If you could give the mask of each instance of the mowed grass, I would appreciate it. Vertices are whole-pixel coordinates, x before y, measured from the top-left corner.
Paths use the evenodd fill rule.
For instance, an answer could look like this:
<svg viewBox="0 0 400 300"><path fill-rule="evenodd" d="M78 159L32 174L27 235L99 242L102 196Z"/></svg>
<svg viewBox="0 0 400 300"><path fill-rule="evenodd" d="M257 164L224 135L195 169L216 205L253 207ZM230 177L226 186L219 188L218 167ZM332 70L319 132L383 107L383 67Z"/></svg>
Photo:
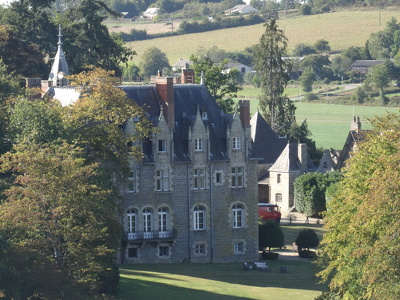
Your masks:
<svg viewBox="0 0 400 300"><path fill-rule="evenodd" d="M354 116L359 116L362 124L362 129L372 129L369 119L378 116L383 116L389 112L394 113L398 113L400 108L386 107L376 107L361 105L345 105L329 104L329 95L327 99L328 104L299 101L295 101L296 109L296 115L297 123L301 124L305 120L307 120L308 127L312 134L311 137L316 143L317 148L342 150L346 139L350 129L350 125ZM253 87L246 87L238 94L240 99L250 99L250 108L252 117L259 109L258 106L259 101L257 97L260 93L260 89ZM285 90L285 94L291 97L298 95L298 87L290 87Z"/></svg>
<svg viewBox="0 0 400 300"><path fill-rule="evenodd" d="M318 279L315 275L317 267L308 261L278 261L267 261L272 270L271 273L256 271L243 271L241 263L217 264L144 264L126 265L120 266L120 275L121 275L118 299L122 300L133 299L144 299L148 300L159 299L188 299L192 300L235 299L256 299L273 300L302 299L306 300L313 299L326 290L326 286L318 284ZM284 265L288 266L289 273L279 273L279 268Z"/></svg>
<svg viewBox="0 0 400 300"><path fill-rule="evenodd" d="M286 18L283 17L277 21L279 28L283 30L288 39L288 51L292 50L297 43L314 44L317 40L324 39L328 41L333 51L340 51L352 46L364 46L371 33L383 30L390 19L394 17L400 20L400 10L392 8L387 10L341 11L324 14ZM175 63L180 58L189 58L190 54L195 54L199 47L207 49L214 46L227 51L241 51L250 46L257 44L264 31L263 24L192 34L141 41L130 42L126 44L138 53L133 59L135 63L139 63L145 50L151 47L157 47L166 54L171 65Z"/></svg>
<svg viewBox="0 0 400 300"><path fill-rule="evenodd" d="M309 261L299 260L279 260L266 262L272 269L271 273L255 271L243 271L241 263L217 264L146 264L120 265L121 280L117 299L123 300L132 299L186 299L194 300L233 299L257 299L270 300L302 299L306 300L313 299L327 289L326 285L318 283L319 279L315 275L317 271L317 267ZM313 224L302 224L298 223L282 224L286 245L290 247L301 229L309 228L315 230L321 240L324 230L321 225ZM279 273L279 268L284 265L288 266L289 273Z"/></svg>

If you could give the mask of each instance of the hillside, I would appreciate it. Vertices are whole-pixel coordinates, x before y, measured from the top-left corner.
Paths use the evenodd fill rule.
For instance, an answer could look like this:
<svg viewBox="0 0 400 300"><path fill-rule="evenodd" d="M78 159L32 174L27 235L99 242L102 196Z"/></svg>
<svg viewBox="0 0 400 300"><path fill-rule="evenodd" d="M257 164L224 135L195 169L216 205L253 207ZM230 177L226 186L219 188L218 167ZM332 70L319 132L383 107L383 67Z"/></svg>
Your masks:
<svg viewBox="0 0 400 300"><path fill-rule="evenodd" d="M387 9L382 11L374 10L365 10L341 11L323 14L307 16L300 16L288 18L281 18L278 22L279 27L284 31L289 40L288 50L290 51L298 43L312 44L321 39L328 40L333 51L340 51L351 46L363 46L371 33L380 31L385 28L386 23L393 17L400 19L400 10ZM240 51L252 45L257 44L264 30L263 24L251 26L220 30L194 34L132 42L127 45L137 52L137 56L134 59L135 64L139 62L144 51L150 47L157 47L167 54L170 64L174 64L179 58L187 58L192 54L200 47L208 48L214 46L227 51ZM123 26L132 26L132 23L121 23L114 26L122 26L113 29L123 30ZM137 24L142 30L144 24Z"/></svg>

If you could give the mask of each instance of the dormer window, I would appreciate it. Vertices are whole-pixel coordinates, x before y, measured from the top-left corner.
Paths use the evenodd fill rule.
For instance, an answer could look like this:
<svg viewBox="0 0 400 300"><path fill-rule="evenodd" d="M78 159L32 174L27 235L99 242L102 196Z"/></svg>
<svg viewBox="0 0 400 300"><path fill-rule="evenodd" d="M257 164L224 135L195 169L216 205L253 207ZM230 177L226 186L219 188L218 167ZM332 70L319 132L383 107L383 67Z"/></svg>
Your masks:
<svg viewBox="0 0 400 300"><path fill-rule="evenodd" d="M158 140L158 152L166 152L166 140Z"/></svg>
<svg viewBox="0 0 400 300"><path fill-rule="evenodd" d="M241 141L239 137L233 137L232 142L233 145L232 146L233 150L240 150L241 148Z"/></svg>
<svg viewBox="0 0 400 300"><path fill-rule="evenodd" d="M202 112L201 116L202 114L202 120L208 120L208 117L207 112Z"/></svg>
<svg viewBox="0 0 400 300"><path fill-rule="evenodd" d="M194 150L197 151L202 151L203 149L202 144L202 140L201 138L199 139L195 139L195 145Z"/></svg>

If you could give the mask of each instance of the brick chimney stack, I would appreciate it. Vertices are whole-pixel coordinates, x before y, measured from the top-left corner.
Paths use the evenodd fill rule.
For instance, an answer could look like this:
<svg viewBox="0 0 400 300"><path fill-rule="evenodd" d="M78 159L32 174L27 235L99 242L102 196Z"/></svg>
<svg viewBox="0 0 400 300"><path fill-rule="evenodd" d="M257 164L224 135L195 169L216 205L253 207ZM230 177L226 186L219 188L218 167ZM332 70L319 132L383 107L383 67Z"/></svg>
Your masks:
<svg viewBox="0 0 400 300"><path fill-rule="evenodd" d="M195 80L194 74L194 70L192 69L184 68L186 69L182 69L181 76L181 83L184 84L193 84L195 83L194 78Z"/></svg>
<svg viewBox="0 0 400 300"><path fill-rule="evenodd" d="M242 123L245 127L249 127L250 125L250 101L248 100L240 100L239 102L239 106L240 118L242 122Z"/></svg>
<svg viewBox="0 0 400 300"><path fill-rule="evenodd" d="M158 75L155 79L156 83L156 91L163 107L164 116L167 122L171 129L173 129L175 121L174 114L174 94L173 81L173 77L162 77L160 71Z"/></svg>

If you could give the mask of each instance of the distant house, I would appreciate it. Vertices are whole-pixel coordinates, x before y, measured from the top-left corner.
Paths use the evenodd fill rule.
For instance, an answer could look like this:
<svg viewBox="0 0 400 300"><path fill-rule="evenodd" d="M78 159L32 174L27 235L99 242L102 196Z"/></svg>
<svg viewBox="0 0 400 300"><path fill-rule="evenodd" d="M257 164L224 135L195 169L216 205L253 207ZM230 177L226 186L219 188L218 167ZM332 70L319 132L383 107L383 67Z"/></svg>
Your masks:
<svg viewBox="0 0 400 300"><path fill-rule="evenodd" d="M351 66L351 70L363 75L368 75L366 74L370 73L371 68L377 65L383 64L386 61L384 60L356 60Z"/></svg>
<svg viewBox="0 0 400 300"><path fill-rule="evenodd" d="M236 5L236 6L232 8L225 11L224 14L226 15L235 14L233 13L245 14L256 13L259 11L250 5Z"/></svg>
<svg viewBox="0 0 400 300"><path fill-rule="evenodd" d="M242 75L246 73L251 72L253 71L252 67L239 63L231 62L232 63L228 63L224 66L228 69L228 71L232 69L237 69Z"/></svg>
<svg viewBox="0 0 400 300"><path fill-rule="evenodd" d="M193 63L191 60L187 59L183 59L179 58L179 59L176 63L172 65L172 70L175 72L179 72L183 69L189 69Z"/></svg>
<svg viewBox="0 0 400 300"><path fill-rule="evenodd" d="M141 16L141 18L153 19L158 14L159 8L151 7L149 7Z"/></svg>

